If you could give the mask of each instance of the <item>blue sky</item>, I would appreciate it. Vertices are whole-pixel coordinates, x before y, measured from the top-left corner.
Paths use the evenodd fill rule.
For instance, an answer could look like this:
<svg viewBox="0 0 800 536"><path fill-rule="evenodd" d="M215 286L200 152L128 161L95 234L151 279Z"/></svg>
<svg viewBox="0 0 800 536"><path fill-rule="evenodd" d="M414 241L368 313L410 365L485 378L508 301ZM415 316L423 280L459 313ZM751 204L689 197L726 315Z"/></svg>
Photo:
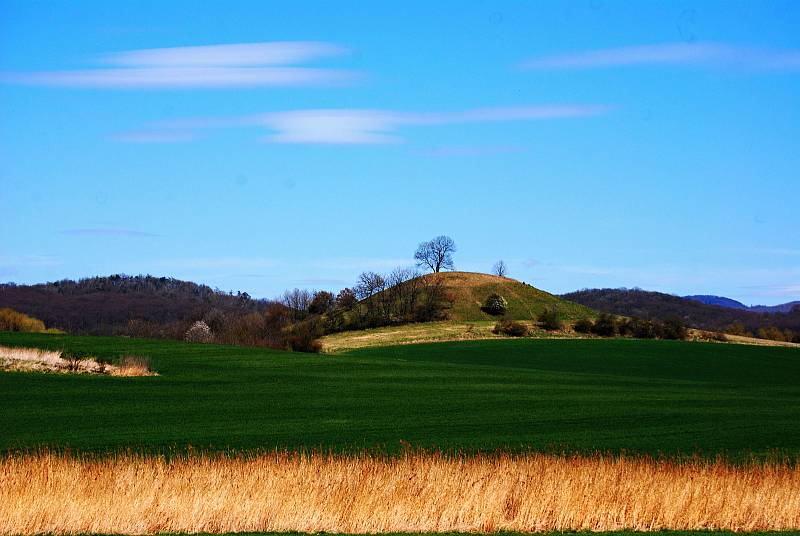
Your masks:
<svg viewBox="0 0 800 536"><path fill-rule="evenodd" d="M510 275L555 293L587 287L635 286L680 294L713 292L754 304L800 300L800 5L796 2L591 2L0 2L0 280L26 283L120 272L168 275L269 298L290 287L337 289L352 283L359 272L411 264L417 243L443 233L456 239L456 268L484 272L500 257L509 265Z"/></svg>

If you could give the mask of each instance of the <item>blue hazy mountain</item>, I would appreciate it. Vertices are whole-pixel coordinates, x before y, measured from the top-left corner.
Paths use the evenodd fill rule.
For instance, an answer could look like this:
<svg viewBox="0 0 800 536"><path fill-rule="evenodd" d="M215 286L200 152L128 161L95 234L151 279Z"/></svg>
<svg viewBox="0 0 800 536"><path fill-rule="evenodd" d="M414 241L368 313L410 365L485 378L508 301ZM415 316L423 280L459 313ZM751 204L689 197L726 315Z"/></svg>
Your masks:
<svg viewBox="0 0 800 536"><path fill-rule="evenodd" d="M726 297L711 295L692 295L683 297L688 299L709 305L714 305L734 309L745 310L762 313L788 313L795 307L800 306L800 301L794 301L782 304L771 306L761 305L747 306L740 302Z"/></svg>

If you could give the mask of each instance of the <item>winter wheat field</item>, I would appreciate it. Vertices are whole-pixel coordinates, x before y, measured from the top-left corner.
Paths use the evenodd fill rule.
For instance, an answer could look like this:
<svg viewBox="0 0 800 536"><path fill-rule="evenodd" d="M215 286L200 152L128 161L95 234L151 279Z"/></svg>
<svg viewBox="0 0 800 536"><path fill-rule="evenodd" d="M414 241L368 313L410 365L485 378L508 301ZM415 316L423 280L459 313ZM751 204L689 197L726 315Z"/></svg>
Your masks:
<svg viewBox="0 0 800 536"><path fill-rule="evenodd" d="M691 342L616 340L497 340L409 345L316 355L237 347L121 338L2 333L0 347L35 348L89 355L112 366L123 356L147 356L152 372L130 377L96 373L0 371L0 447L0 534L201 533L276 531L367 533L434 532L681 530L788 531L800 529L800 432L796 423L800 420L800 362L794 349Z"/></svg>

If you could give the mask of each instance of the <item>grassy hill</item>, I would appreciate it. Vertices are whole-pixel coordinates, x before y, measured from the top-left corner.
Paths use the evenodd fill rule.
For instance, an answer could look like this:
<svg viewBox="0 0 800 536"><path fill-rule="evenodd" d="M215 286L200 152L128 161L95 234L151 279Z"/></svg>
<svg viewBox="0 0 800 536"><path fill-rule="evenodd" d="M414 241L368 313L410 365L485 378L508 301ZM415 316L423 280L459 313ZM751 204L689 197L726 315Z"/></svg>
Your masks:
<svg viewBox="0 0 800 536"><path fill-rule="evenodd" d="M321 340L323 352L336 352L358 348L401 344L499 338L492 330L499 318L509 318L520 321L528 325L531 335L539 337L550 337L567 334L546 332L536 325L537 316L547 308L555 307L564 324L568 325L581 318L593 318L597 315L592 309L556 296L514 279L487 274L468 272L443 272L424 275L374 295L359 304L361 314L371 306L380 309L382 299L392 300L392 295L403 295L403 285L414 285L421 290L422 299L426 299L427 289L440 286L445 299L440 302L442 309L436 319L440 321L394 322L389 325L370 327L366 329L352 328L324 336ZM498 294L508 302L506 315L494 316L481 310L490 294Z"/></svg>
<svg viewBox="0 0 800 536"><path fill-rule="evenodd" d="M398 452L404 440L416 446L460 450L608 451L675 455L697 453L712 457L718 453L739 459L779 452L800 457L799 353L797 349L655 340L575 340L503 339L372 348L332 355L299 354L266 349L112 337L0 333L0 345L65 349L112 359L127 354L148 356L159 376L134 378L82 375L0 372L0 450L44 446L98 451L130 449L169 453L192 446L216 451L285 448L356 450L367 448Z"/></svg>
<svg viewBox="0 0 800 536"><path fill-rule="evenodd" d="M508 303L507 316L517 320L532 320L547 307L556 306L563 320L571 321L587 317L593 318L597 314L587 307L564 299L536 288L528 284L510 278L481 273L465 272L444 272L437 274L428 274L422 277L440 279L449 298L453 300L452 305L447 310L448 320L467 322L493 320L497 318L481 310L488 296L495 293L504 297Z"/></svg>

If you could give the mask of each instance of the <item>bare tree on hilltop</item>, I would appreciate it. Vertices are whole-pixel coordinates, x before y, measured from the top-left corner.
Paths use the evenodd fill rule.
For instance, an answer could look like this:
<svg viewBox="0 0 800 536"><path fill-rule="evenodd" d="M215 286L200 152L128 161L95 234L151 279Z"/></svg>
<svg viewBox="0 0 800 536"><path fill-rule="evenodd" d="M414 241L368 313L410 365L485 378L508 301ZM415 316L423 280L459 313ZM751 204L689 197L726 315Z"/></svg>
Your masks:
<svg viewBox="0 0 800 536"><path fill-rule="evenodd" d="M438 236L430 241L421 243L418 248L414 256L418 266L430 268L435 274L443 270L454 270L454 265L452 255L456 250L455 242L449 236Z"/></svg>
<svg viewBox="0 0 800 536"><path fill-rule="evenodd" d="M498 260L494 265L492 269L492 274L502 277L506 277L507 273L507 267L503 260Z"/></svg>

